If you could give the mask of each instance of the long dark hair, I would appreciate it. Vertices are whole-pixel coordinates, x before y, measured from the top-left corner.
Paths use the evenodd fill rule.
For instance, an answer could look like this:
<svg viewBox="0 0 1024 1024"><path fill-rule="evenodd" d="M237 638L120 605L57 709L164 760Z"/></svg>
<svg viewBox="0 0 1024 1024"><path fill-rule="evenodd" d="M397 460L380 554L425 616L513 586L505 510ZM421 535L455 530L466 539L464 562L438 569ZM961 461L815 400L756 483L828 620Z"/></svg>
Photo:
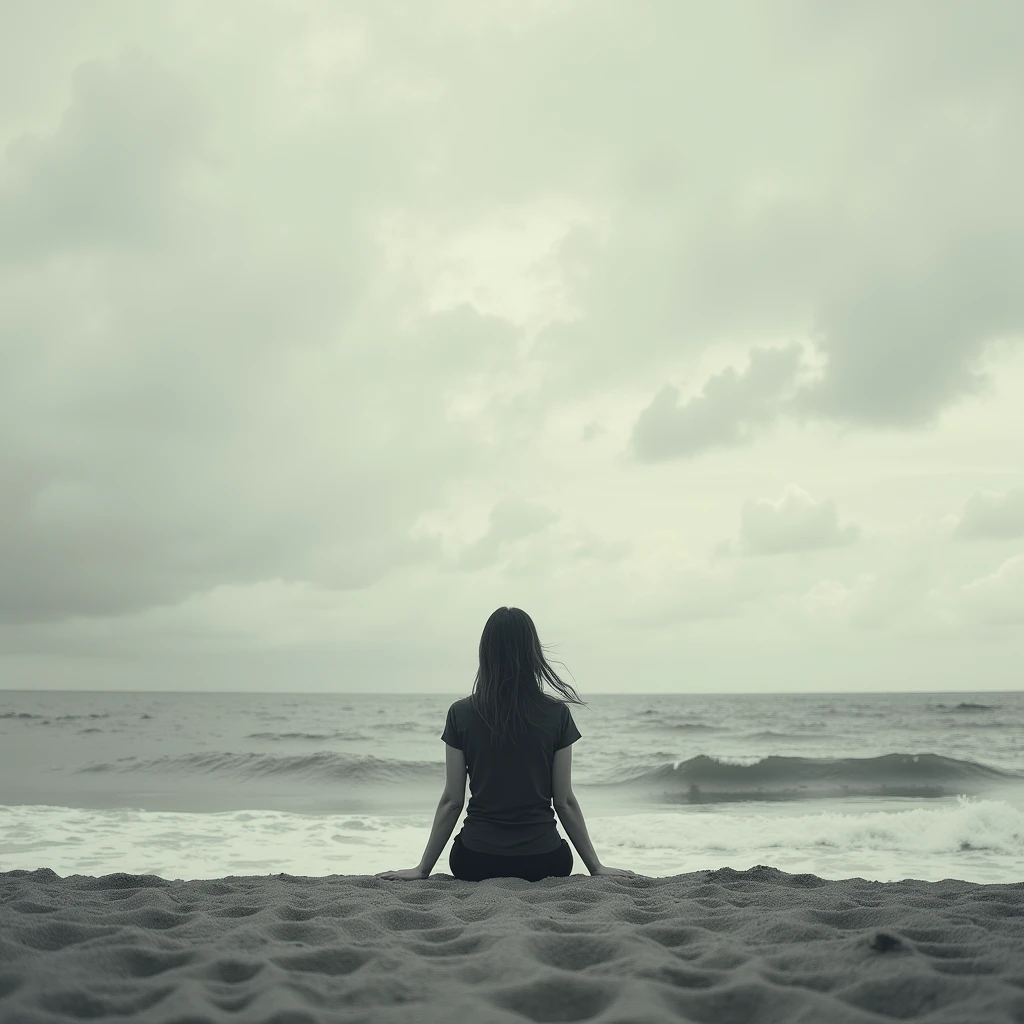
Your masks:
<svg viewBox="0 0 1024 1024"><path fill-rule="evenodd" d="M529 716L530 711L544 703L559 700L543 692L543 685L545 681L564 698L564 702L586 706L571 686L563 681L551 667L545 655L546 646L542 645L532 618L523 610L513 607L500 607L491 614L484 627L479 644L479 666L474 682L470 703L488 726L497 744L502 745L508 737L510 724L514 732L534 721Z"/></svg>

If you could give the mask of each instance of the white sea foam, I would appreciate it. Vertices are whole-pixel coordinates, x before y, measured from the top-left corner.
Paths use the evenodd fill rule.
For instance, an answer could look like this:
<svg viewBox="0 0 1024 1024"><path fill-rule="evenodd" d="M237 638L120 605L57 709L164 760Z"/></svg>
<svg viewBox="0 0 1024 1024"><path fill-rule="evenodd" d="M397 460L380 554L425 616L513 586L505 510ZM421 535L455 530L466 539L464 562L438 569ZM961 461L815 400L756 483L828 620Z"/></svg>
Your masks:
<svg viewBox="0 0 1024 1024"><path fill-rule="evenodd" d="M963 798L935 807L853 813L828 810L817 812L688 811L587 816L589 832L603 861L660 877L726 865L740 870L762 862L790 872L811 872L831 878L856 877L886 881L907 877L935 880L949 877L982 882L1009 882L1024 879L1024 811L1004 801ZM118 871L159 875L166 878L204 878L251 874L361 874L418 863L429 832L431 816L312 815L260 810L208 813L187 813L24 806L0 808L0 871L46 865L60 874L103 874ZM434 869L449 872L446 849ZM574 871L586 871L577 857Z"/></svg>

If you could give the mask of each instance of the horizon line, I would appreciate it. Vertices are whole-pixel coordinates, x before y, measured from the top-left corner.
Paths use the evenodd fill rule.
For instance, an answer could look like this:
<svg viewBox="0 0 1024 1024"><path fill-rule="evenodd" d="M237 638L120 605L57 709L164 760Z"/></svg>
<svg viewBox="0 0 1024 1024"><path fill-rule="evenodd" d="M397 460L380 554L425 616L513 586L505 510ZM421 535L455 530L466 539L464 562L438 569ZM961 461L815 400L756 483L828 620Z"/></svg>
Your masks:
<svg viewBox="0 0 1024 1024"><path fill-rule="evenodd" d="M335 696L451 696L461 691L357 691L329 690L307 691L281 690L194 690L187 689L157 690L118 688L98 689L13 687L0 689L0 693L108 693L246 695ZM970 695L1008 693L1024 693L1024 688L1023 689L971 690L949 689L925 690L776 690L741 691L737 690L719 691L593 691L592 696L731 696L790 695L885 694L928 694L945 693Z"/></svg>

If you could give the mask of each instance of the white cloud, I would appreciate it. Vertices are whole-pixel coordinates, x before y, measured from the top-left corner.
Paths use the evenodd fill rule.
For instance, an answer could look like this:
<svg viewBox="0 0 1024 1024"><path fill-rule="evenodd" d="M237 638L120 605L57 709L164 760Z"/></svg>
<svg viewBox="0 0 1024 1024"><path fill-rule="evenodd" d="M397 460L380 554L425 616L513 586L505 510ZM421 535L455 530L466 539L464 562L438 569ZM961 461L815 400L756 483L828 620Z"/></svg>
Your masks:
<svg viewBox="0 0 1024 1024"><path fill-rule="evenodd" d="M748 500L742 506L740 537L742 549L749 554L768 554L842 546L855 543L860 535L860 528L851 524L840 527L835 502L830 500L816 501L809 493L794 485L789 485L778 500L766 499Z"/></svg>

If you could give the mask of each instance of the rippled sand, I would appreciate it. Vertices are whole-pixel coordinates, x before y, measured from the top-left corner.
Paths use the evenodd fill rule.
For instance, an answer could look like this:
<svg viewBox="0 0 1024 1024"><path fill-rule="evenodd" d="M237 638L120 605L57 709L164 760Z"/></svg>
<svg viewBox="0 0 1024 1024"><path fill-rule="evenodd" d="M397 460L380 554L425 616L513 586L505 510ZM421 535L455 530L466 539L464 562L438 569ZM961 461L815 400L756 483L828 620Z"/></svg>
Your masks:
<svg viewBox="0 0 1024 1024"><path fill-rule="evenodd" d="M742 872L725 869L662 878L574 877L529 883L513 878L466 884L439 873L424 881L388 882L368 876L299 877L284 875L179 881L129 874L60 877L49 870L0 872L0 1022L22 1024L103 1018L181 1024L209 1022L475 1022L573 1021L831 1024L889 1019L988 1024L1024 1021L1024 884L982 885L958 881L833 881L758 867Z"/></svg>

